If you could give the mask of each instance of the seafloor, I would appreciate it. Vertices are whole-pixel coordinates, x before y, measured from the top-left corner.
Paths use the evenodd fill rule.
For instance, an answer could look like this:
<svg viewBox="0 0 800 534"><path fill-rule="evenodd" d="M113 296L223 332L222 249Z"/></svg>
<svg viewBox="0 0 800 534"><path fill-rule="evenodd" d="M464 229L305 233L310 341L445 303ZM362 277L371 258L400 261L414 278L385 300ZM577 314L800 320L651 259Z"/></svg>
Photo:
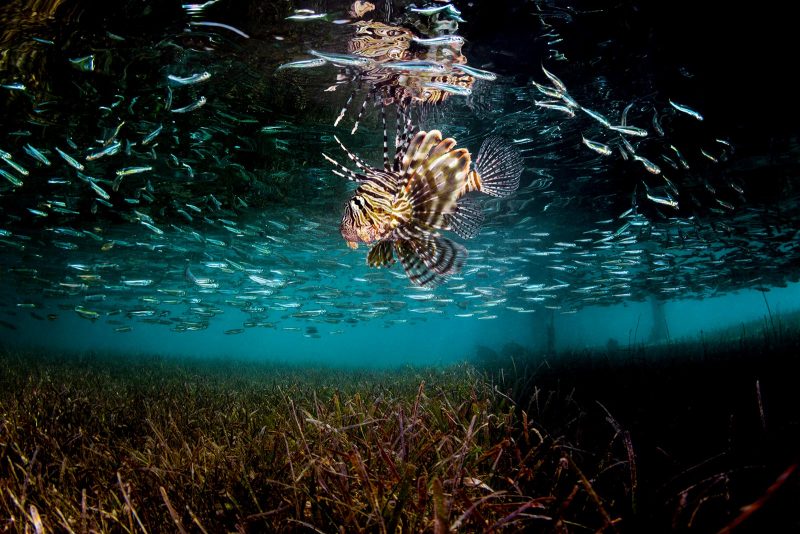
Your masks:
<svg viewBox="0 0 800 534"><path fill-rule="evenodd" d="M800 354L800 333L794 320L765 324L757 335L726 333L653 347L610 347L548 356L512 344L499 351L481 347L469 364L446 368L379 370L316 368L239 361L175 359L138 355L68 354L3 352L0 356L0 532L445 532L449 531L608 532L798 532L800 417L797 410L797 377L786 363Z"/></svg>

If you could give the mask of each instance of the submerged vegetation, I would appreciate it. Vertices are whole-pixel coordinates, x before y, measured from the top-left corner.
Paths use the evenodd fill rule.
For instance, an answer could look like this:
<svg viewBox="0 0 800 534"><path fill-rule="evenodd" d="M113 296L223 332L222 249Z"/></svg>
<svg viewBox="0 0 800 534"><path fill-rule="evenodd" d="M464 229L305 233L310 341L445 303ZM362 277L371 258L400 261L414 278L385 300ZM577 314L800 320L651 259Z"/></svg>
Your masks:
<svg viewBox="0 0 800 534"><path fill-rule="evenodd" d="M740 354L721 344L706 347L703 358L679 359L686 346L673 345L673 359L605 357L598 353L543 360L510 345L503 353L512 364L484 370L469 364L442 369L367 370L299 367L263 363L91 355L1 354L0 370L0 532L189 531L405 532L490 531L594 532L727 531L741 524L751 528L799 526L789 513L800 488L796 470L800 419L793 408L793 378L783 371L787 355L798 351L800 332L786 328L779 344L749 338Z"/></svg>
<svg viewBox="0 0 800 534"><path fill-rule="evenodd" d="M566 445L548 433L467 367L427 371L369 372L277 368L258 364L234 364L92 357L79 359L4 355L3 359L1 507L8 520L1 528L22 531L31 525L77 532L93 530L156 531L171 523L180 531L336 530L340 524L346 532L444 531L459 526L469 530L515 528L522 522L550 528L579 523L602 529L615 521L586 478L617 462L610 456L585 474Z"/></svg>

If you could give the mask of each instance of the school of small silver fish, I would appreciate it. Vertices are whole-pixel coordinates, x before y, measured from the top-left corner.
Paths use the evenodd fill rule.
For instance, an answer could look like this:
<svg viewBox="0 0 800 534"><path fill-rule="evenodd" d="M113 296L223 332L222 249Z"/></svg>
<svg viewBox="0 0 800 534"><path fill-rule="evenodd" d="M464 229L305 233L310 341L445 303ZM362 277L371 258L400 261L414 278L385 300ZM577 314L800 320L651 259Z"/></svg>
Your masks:
<svg viewBox="0 0 800 534"><path fill-rule="evenodd" d="M604 306L647 299L701 298L754 287L765 289L797 280L800 255L800 201L791 191L779 206L750 201L747 181L736 173L735 146L694 101L668 94L624 101L578 78L562 48L562 29L579 15L537 1L538 37L546 51L535 71L519 75L485 60L471 67L462 51L471 45L454 30L476 21L447 1L387 9L382 3L350 2L321 13L299 6L264 28L238 26L215 19L224 0L182 6L188 21L181 32L154 37L103 31L93 43L78 39L59 44L44 28L0 37L0 104L6 116L0 130L0 326L14 329L17 316L53 322L66 314L104 323L118 333L130 332L139 323L158 324L177 332L209 329L220 315L241 317L241 327L224 331L231 336L255 328L281 329L316 338L364 323L412 324L433 316L459 321L501 319L508 314L575 313L585 306ZM391 176L390 189L415 183L402 170L432 166L437 145L448 162L457 160L454 140L459 141L458 187L447 188L446 207L424 225L398 216L380 220L379 228L343 225L343 215L365 191L349 187L347 177L364 187L364 176ZM468 150L504 137L504 167L520 181L492 196L466 196L484 170ZM401 239L435 240L452 252L447 269L418 253L414 261ZM342 99L367 94L353 128L340 129ZM389 155L380 115L399 116L394 158ZM372 244L369 262L341 242ZM329 161L345 144L351 169ZM468 250L440 235L441 230L469 239ZM425 142L419 161L404 167L404 158ZM395 254L406 269L373 269L388 262ZM363 162L378 160L384 151L383 169ZM408 230L390 235L382 224ZM70 80L48 79L50 71ZM472 105L478 91L482 106Z"/></svg>

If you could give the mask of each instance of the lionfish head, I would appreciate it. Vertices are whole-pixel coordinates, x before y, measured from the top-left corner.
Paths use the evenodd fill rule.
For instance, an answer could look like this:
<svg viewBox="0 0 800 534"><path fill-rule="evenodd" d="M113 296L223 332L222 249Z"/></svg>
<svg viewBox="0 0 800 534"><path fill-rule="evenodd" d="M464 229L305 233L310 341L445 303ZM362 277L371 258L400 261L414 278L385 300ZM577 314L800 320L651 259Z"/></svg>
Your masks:
<svg viewBox="0 0 800 534"><path fill-rule="evenodd" d="M349 247L354 249L358 247L358 243L361 242L369 244L377 240L378 236L376 230L370 225L365 222L369 220L366 215L367 208L360 196L354 196L345 206L340 226L340 233L347 243Z"/></svg>

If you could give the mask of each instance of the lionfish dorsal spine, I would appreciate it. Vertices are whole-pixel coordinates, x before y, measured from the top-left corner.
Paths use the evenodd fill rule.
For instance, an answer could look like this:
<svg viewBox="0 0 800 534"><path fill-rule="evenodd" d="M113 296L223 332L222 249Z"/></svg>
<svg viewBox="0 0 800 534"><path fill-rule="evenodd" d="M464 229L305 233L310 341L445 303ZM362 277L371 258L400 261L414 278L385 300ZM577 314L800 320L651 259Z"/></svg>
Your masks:
<svg viewBox="0 0 800 534"><path fill-rule="evenodd" d="M395 172L399 172L400 168L400 163L404 154L404 147L406 139L405 134L405 114L403 113L401 108L397 108L395 138L395 154L392 167Z"/></svg>
<svg viewBox="0 0 800 534"><path fill-rule="evenodd" d="M356 91L355 90L350 93L348 98L334 122L334 127L338 126L338 125L344 117L346 113L347 109L352 101L355 95Z"/></svg>
<svg viewBox="0 0 800 534"><path fill-rule="evenodd" d="M350 169L340 164L340 163L324 153L321 154L328 162L332 164L335 168L332 172L337 175L346 179L360 183L364 181L366 177L364 175L356 173Z"/></svg>
<svg viewBox="0 0 800 534"><path fill-rule="evenodd" d="M354 80L354 89L350 93L346 101L339 114L334 122L334 127L338 126L338 125L345 116L346 112L355 96L357 92L360 78L360 74L357 74Z"/></svg>
<svg viewBox="0 0 800 534"><path fill-rule="evenodd" d="M385 106L381 102L381 115L383 131L383 151L384 171L388 172L392 170L391 162L389 160L388 136L387 129L386 115Z"/></svg>
<svg viewBox="0 0 800 534"><path fill-rule="evenodd" d="M413 127L409 110L402 106L398 107L396 146L394 165L394 170L400 173L403 158L407 152L412 139Z"/></svg>
<svg viewBox="0 0 800 534"><path fill-rule="evenodd" d="M374 96L375 92L375 88L371 88L362 104L356 117L354 125L351 132L351 135L356 133L361 119L365 111L367 104Z"/></svg>
<svg viewBox="0 0 800 534"><path fill-rule="evenodd" d="M335 134L333 137L334 139L352 162L361 170L367 173L369 169L369 165L365 162L358 156L354 153L349 150L340 140Z"/></svg>

